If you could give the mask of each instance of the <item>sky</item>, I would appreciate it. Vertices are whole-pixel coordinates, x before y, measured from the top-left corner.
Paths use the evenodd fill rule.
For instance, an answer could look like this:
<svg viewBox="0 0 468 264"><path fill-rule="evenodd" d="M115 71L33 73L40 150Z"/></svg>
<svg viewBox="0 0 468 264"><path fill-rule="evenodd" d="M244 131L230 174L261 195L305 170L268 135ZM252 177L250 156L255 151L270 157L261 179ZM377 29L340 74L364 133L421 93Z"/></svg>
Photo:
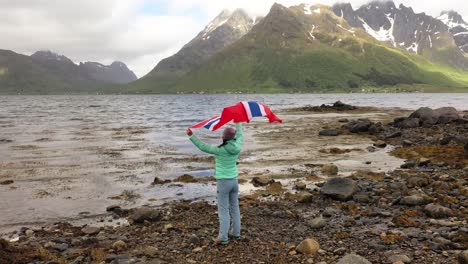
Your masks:
<svg viewBox="0 0 468 264"><path fill-rule="evenodd" d="M160 60L175 53L199 32L218 14L224 9L244 8L252 15L265 15L274 2L289 6L303 3L331 5L338 1L324 0L319 1L297 0L278 0L274 1L264 0L79 0L0 0L0 49L5 49L28 55L38 50L49 50L67 56L75 62L94 61L107 64L117 60L126 63L140 78L152 70ZM436 17L441 11L452 9L458 12L464 17L468 17L468 1L464 0L416 0L403 0L394 3L410 6L418 13L423 12ZM352 0L343 2L350 2L355 9L369 1Z"/></svg>

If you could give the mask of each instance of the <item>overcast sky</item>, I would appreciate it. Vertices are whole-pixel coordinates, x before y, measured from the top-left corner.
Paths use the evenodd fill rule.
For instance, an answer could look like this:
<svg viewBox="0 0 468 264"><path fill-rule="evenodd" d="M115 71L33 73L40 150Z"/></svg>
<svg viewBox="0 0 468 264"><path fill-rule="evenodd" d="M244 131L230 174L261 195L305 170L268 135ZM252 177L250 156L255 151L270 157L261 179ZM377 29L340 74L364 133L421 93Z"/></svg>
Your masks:
<svg viewBox="0 0 468 264"><path fill-rule="evenodd" d="M158 61L175 53L199 32L213 18L223 9L244 8L253 15L265 15L274 2L289 6L305 2L312 3L332 4L337 1L324 0L320 1L288 0L160 0L0 0L0 49L6 49L29 55L38 50L50 50L66 56L76 62L85 61L95 61L108 64L115 60L124 61L140 78L150 71ZM397 5L401 3L414 8L415 12L424 12L437 17L442 10L452 9L467 17L468 15L468 1L464 0L416 0L406 0L404 1L394 1ZM355 9L369 1L350 0Z"/></svg>

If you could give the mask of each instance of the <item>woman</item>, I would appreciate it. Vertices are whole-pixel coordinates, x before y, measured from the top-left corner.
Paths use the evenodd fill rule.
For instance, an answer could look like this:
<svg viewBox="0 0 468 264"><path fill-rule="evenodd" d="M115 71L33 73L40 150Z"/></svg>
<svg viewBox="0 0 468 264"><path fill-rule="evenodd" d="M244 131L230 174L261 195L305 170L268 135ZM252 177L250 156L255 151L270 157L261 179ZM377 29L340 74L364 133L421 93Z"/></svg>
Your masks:
<svg viewBox="0 0 468 264"><path fill-rule="evenodd" d="M229 127L224 130L222 135L223 143L218 146L212 146L203 142L194 135L190 129L187 129L187 134L196 147L204 152L215 155L215 177L217 180L217 194L219 223L219 232L218 239L214 242L225 245L228 244L228 234L230 223L230 215L232 219L232 235L236 240L240 240L240 214L238 198L238 176L237 161L241 149L243 138L242 127L241 123L236 123L236 129Z"/></svg>

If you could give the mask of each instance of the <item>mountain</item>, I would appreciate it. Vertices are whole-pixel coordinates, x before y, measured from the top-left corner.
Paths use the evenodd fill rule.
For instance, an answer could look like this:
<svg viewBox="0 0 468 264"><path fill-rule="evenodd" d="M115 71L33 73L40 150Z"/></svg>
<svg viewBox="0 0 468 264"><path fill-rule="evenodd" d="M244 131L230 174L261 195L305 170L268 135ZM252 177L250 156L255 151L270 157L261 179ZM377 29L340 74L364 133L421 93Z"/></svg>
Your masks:
<svg viewBox="0 0 468 264"><path fill-rule="evenodd" d="M51 93L55 93L59 91L71 91L72 85L65 82L53 74L52 74L40 65L34 62L30 56L23 55L7 50L0 50L0 94L16 94L20 93L37 94Z"/></svg>
<svg viewBox="0 0 468 264"><path fill-rule="evenodd" d="M182 48L178 53L159 62L155 68L147 75L135 83L136 86L149 86L155 82L163 84L172 82L184 74L196 68L212 56L241 38L250 30L256 21L251 17L242 9L238 9L232 12L225 9L215 18L193 39Z"/></svg>
<svg viewBox="0 0 468 264"><path fill-rule="evenodd" d="M136 80L137 78L133 72L128 69L126 65L121 62L115 62L108 66L93 62L80 63L79 66L65 56L54 53L50 51L39 51L29 56L18 54L12 51L0 50L0 94L47 94L80 93L95 93L99 87L115 84L125 84Z"/></svg>
<svg viewBox="0 0 468 264"><path fill-rule="evenodd" d="M96 62L87 62L78 64L80 70L84 75L89 77L90 79L106 83L121 84L126 84L137 80L137 76L122 62L116 61L111 64L107 66Z"/></svg>
<svg viewBox="0 0 468 264"><path fill-rule="evenodd" d="M337 4L333 6L333 10L336 15L342 17L351 25L355 27L364 29L367 33L379 41L386 42L394 47L419 54L433 61L444 63L457 67L468 68L468 63L462 52L458 47L448 27L440 20L432 17L424 13L416 14L412 9L401 4L397 8L392 1L373 1L355 10L349 4Z"/></svg>
<svg viewBox="0 0 468 264"><path fill-rule="evenodd" d="M54 53L50 51L39 51L31 55L32 60L50 71L64 77L65 80L76 81L93 81L112 84L125 84L137 80L136 75L123 63L117 61L108 66L95 62L85 62L78 65L65 56Z"/></svg>
<svg viewBox="0 0 468 264"><path fill-rule="evenodd" d="M213 40L220 41L212 33L224 25L231 33L235 27L226 25L230 18L224 11L177 54L160 62L152 72L143 78L118 91L128 93L176 93L199 92L309 92L336 91L360 91L364 89L405 89L417 86L437 90L446 88L455 89L463 89L468 86L468 73L465 69L466 59L456 45L448 27L441 21L424 14L415 14L412 9L401 5L397 8L392 2L372 2L356 10L349 4L341 4L333 6L303 4L287 8L279 4L274 4L267 16L255 23L246 18L247 25L242 33L218 46L207 53L195 43ZM198 57L197 63L185 63L193 58L193 54L206 54Z"/></svg>
<svg viewBox="0 0 468 264"><path fill-rule="evenodd" d="M451 34L453 35L456 45L463 51L468 54L468 23L464 21L461 15L454 11L445 11L437 18L441 21L447 25Z"/></svg>

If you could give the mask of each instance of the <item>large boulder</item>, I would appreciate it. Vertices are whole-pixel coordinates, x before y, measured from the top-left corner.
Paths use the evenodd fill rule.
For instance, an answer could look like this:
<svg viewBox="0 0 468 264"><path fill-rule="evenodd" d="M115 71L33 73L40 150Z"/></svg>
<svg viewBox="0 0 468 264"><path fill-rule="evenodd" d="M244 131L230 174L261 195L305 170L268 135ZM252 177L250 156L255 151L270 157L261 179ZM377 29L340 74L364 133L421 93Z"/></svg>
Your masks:
<svg viewBox="0 0 468 264"><path fill-rule="evenodd" d="M345 256L338 261L337 264L372 264L372 263L363 257L358 255L353 254L349 254Z"/></svg>
<svg viewBox="0 0 468 264"><path fill-rule="evenodd" d="M411 128L415 128L420 126L420 120L417 118L399 118L394 120L394 127L396 127L404 129Z"/></svg>
<svg viewBox="0 0 468 264"><path fill-rule="evenodd" d="M321 193L334 199L343 200L347 200L351 199L358 189L357 184L354 180L347 178L333 178L331 179L330 179L325 183L321 189Z"/></svg>
<svg viewBox="0 0 468 264"><path fill-rule="evenodd" d="M434 111L438 116L438 123L443 124L449 123L456 120L460 119L460 116L455 108L451 107L443 107L435 110Z"/></svg>
<svg viewBox="0 0 468 264"><path fill-rule="evenodd" d="M142 223L145 221L153 222L155 221L159 221L162 217L162 216L161 212L155 209L142 207L143 208L139 208L133 209L133 210L129 216L129 221L132 223Z"/></svg>
<svg viewBox="0 0 468 264"><path fill-rule="evenodd" d="M352 120L343 126L345 128L349 130L350 132L355 133L361 133L368 132L369 130L369 129L373 123L368 119L358 119L356 120Z"/></svg>
<svg viewBox="0 0 468 264"><path fill-rule="evenodd" d="M409 118L418 118L420 122L420 125L425 126L431 126L437 123L438 122L439 114L430 108L426 107L422 107L417 110L410 115Z"/></svg>

